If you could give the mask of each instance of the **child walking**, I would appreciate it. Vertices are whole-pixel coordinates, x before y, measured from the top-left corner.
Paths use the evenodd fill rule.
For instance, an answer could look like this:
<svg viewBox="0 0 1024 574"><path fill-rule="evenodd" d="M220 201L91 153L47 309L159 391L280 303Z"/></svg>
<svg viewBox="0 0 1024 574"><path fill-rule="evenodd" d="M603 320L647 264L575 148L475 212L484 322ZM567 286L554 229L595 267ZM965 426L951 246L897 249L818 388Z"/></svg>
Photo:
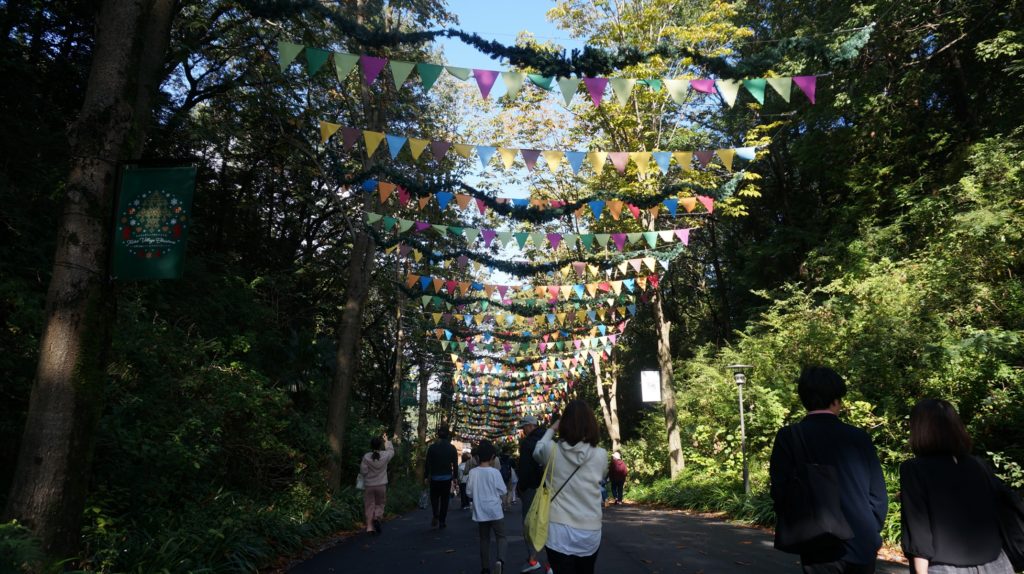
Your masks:
<svg viewBox="0 0 1024 574"><path fill-rule="evenodd" d="M467 493L473 499L472 516L474 521L478 523L480 542L481 574L491 574L490 561L490 534L493 530L497 545L497 560L492 574L502 574L507 544L503 519L502 498L506 491L506 486L499 470L493 467L496 452L495 447L487 440L480 443L477 450L479 466L470 470L467 481Z"/></svg>

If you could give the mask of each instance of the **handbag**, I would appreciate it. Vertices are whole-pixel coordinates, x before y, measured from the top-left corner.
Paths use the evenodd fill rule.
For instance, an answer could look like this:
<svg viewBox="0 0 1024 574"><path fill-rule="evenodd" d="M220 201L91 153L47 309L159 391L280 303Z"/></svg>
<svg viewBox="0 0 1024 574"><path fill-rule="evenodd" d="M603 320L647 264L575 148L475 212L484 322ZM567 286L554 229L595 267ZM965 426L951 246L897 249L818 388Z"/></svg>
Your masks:
<svg viewBox="0 0 1024 574"><path fill-rule="evenodd" d="M812 549L831 545L853 538L854 534L841 509L838 473L836 467L812 462L801 430L798 423L790 426L794 442L795 465L786 487L784 503L778 513L774 544L775 548L789 553L800 554Z"/></svg>
<svg viewBox="0 0 1024 574"><path fill-rule="evenodd" d="M530 544L536 552L540 552L545 546L548 532L550 505L584 464L589 460L590 455L578 466L574 470L557 491L552 496L549 489L554 466L554 461L557 456L557 452L552 452L546 465L540 486L526 515L525 526Z"/></svg>
<svg viewBox="0 0 1024 574"><path fill-rule="evenodd" d="M996 495L996 512L1003 543L1003 550L1010 561L1015 571L1024 571L1024 504L1019 496L989 470L987 466L983 466L988 474Z"/></svg>
<svg viewBox="0 0 1024 574"><path fill-rule="evenodd" d="M364 475L360 472L357 476L355 487L358 490L365 490L365 480Z"/></svg>

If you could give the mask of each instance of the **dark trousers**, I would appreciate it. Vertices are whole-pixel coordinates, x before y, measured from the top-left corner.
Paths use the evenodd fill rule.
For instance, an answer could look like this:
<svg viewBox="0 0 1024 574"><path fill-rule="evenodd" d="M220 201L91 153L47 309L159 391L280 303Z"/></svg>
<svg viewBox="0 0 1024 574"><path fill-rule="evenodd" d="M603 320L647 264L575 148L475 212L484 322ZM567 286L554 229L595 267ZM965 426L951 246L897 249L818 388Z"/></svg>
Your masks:
<svg viewBox="0 0 1024 574"><path fill-rule="evenodd" d="M461 500L461 509L469 506L470 502L470 498L467 493L466 490L467 483L463 482L459 483L459 488Z"/></svg>
<svg viewBox="0 0 1024 574"><path fill-rule="evenodd" d="M598 552L586 557L582 557L564 554L560 553L549 548L545 548L550 566L554 574L592 574L594 573Z"/></svg>
<svg viewBox="0 0 1024 574"><path fill-rule="evenodd" d="M448 510L451 487L451 479L446 480L430 480L430 500L433 516L438 520L440 524L445 524Z"/></svg>
<svg viewBox="0 0 1024 574"><path fill-rule="evenodd" d="M611 481L612 496L617 502L621 502L623 498L624 481Z"/></svg>
<svg viewBox="0 0 1024 574"><path fill-rule="evenodd" d="M811 563L802 563L802 569L805 574L874 574L876 566L874 562L864 565L851 563L841 560L836 561Z"/></svg>

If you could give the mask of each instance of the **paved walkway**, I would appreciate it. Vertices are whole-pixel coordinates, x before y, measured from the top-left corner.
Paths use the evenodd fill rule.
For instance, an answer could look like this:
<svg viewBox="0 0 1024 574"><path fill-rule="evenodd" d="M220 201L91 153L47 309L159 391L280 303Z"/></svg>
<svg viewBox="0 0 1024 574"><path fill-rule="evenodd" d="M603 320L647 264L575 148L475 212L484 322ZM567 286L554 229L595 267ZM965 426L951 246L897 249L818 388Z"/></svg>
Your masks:
<svg viewBox="0 0 1024 574"><path fill-rule="evenodd" d="M596 571L603 574L638 573L724 574L728 573L761 574L799 573L798 557L774 551L770 533L713 519L690 516L678 511L662 511L626 505L605 508L603 538ZM475 574L480 571L477 531L468 511L450 511L446 530L430 529L430 510L418 510L386 522L382 536L356 535L291 568L289 574L370 573ZM506 563L506 574L517 574L525 558L525 545L519 520L521 510L517 504L505 517L510 551ZM879 562L878 574L901 574L907 571L905 566ZM492 561L496 547L492 541Z"/></svg>

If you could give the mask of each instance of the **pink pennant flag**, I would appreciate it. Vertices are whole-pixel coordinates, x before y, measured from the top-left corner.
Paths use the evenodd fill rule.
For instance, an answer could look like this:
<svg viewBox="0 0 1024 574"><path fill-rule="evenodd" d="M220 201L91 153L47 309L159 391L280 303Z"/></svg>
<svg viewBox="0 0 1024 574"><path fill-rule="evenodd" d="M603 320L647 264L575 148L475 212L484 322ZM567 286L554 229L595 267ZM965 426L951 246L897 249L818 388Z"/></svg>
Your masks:
<svg viewBox="0 0 1024 574"><path fill-rule="evenodd" d="M714 199L710 197L701 195L697 195L698 201L705 207L709 214L713 213L714 207Z"/></svg>
<svg viewBox="0 0 1024 574"><path fill-rule="evenodd" d="M611 235L612 240L620 252L624 250L625 242L627 238L625 233L616 233Z"/></svg>
<svg viewBox="0 0 1024 574"><path fill-rule="evenodd" d="M623 322L619 324L619 329L620 333L625 331L625 329L628 323L628 319L627 321L623 321Z"/></svg>
<svg viewBox="0 0 1024 574"><path fill-rule="evenodd" d="M596 107L599 107L603 97L605 89L609 81L607 78L584 78L583 81L593 102Z"/></svg>
<svg viewBox="0 0 1024 574"><path fill-rule="evenodd" d="M558 200L551 200L550 199L549 204L552 209L559 208L565 205L566 205L567 202Z"/></svg>
<svg viewBox="0 0 1024 574"><path fill-rule="evenodd" d="M486 210L487 209L486 204L483 199L477 198L475 200L478 209L481 215L485 214Z"/></svg>
<svg viewBox="0 0 1024 574"><path fill-rule="evenodd" d="M551 295L552 299L557 300L559 292L559 287L557 286L548 286L548 291Z"/></svg>
<svg viewBox="0 0 1024 574"><path fill-rule="evenodd" d="M689 235L690 229L688 228L686 229L679 229L675 230L675 233L679 239L680 242L684 245L688 245L689 239Z"/></svg>
<svg viewBox="0 0 1024 574"><path fill-rule="evenodd" d="M689 81L691 86L695 91L710 94L716 93L715 88L714 80L708 79L694 79Z"/></svg>
<svg viewBox="0 0 1024 574"><path fill-rule="evenodd" d="M616 343L618 335L614 334L613 334L608 337L611 343L614 344Z"/></svg>
<svg viewBox="0 0 1024 574"><path fill-rule="evenodd" d="M494 238L496 237L497 233L494 229L481 229L481 235L484 241L485 247L489 247ZM502 292L502 296L504 297L504 293ZM499 287L499 291L502 289Z"/></svg>
<svg viewBox="0 0 1024 574"><path fill-rule="evenodd" d="M640 219L640 208L632 204L627 204L627 207L635 219Z"/></svg>
<svg viewBox="0 0 1024 574"><path fill-rule="evenodd" d="M574 339L573 341L574 345L577 350L580 349L581 345L581 340L577 339Z"/></svg>
<svg viewBox="0 0 1024 574"><path fill-rule="evenodd" d="M457 282L453 280L448 280L445 285L449 294L454 294L457 286Z"/></svg>
<svg viewBox="0 0 1024 574"><path fill-rule="evenodd" d="M562 235L559 233L548 233L547 238L552 248L553 249L557 249L562 239Z"/></svg>
<svg viewBox="0 0 1024 574"><path fill-rule="evenodd" d="M344 127L342 129L343 149L348 150L352 148L361 136L362 130L356 128Z"/></svg>
<svg viewBox="0 0 1024 574"><path fill-rule="evenodd" d="M520 150L527 167L530 171L534 170L537 160L540 154L540 150L526 149Z"/></svg>
<svg viewBox="0 0 1024 574"><path fill-rule="evenodd" d="M628 152L609 152L609 155L617 171L621 174L623 174L628 163L629 156Z"/></svg>
<svg viewBox="0 0 1024 574"><path fill-rule="evenodd" d="M797 76L792 78L793 83L797 85L805 94L813 105L815 103L816 81L816 76Z"/></svg>
<svg viewBox="0 0 1024 574"><path fill-rule="evenodd" d="M586 269L586 262L573 262L573 268L577 275L577 276L582 277L584 276Z"/></svg>
<svg viewBox="0 0 1024 574"><path fill-rule="evenodd" d="M474 69L473 73L481 93L482 98L486 100L499 73L498 71Z"/></svg>
<svg viewBox="0 0 1024 574"><path fill-rule="evenodd" d="M651 275L647 278L652 288L656 289L658 287L658 283L659 279L657 275Z"/></svg>
<svg viewBox="0 0 1024 574"><path fill-rule="evenodd" d="M547 349L548 344L545 342L539 342L538 347L541 352L545 352Z"/></svg>
<svg viewBox="0 0 1024 574"><path fill-rule="evenodd" d="M388 61L386 58L381 58L364 55L360 55L360 62L364 75L364 80L367 86L371 86L386 65Z"/></svg>
<svg viewBox="0 0 1024 574"><path fill-rule="evenodd" d="M498 284L497 289L501 298L504 299L509 286L505 285L499 285Z"/></svg>
<svg viewBox="0 0 1024 574"><path fill-rule="evenodd" d="M711 161L714 156L714 150L701 150L699 151L695 151L694 154L698 161L700 167L704 167Z"/></svg>
<svg viewBox="0 0 1024 574"><path fill-rule="evenodd" d="M411 198L410 194L407 190L402 187L398 187L397 191L400 205L404 207L408 203Z"/></svg>
<svg viewBox="0 0 1024 574"><path fill-rule="evenodd" d="M434 141L430 144L431 152L435 160L440 161L444 156L452 145L451 142L443 141Z"/></svg>

